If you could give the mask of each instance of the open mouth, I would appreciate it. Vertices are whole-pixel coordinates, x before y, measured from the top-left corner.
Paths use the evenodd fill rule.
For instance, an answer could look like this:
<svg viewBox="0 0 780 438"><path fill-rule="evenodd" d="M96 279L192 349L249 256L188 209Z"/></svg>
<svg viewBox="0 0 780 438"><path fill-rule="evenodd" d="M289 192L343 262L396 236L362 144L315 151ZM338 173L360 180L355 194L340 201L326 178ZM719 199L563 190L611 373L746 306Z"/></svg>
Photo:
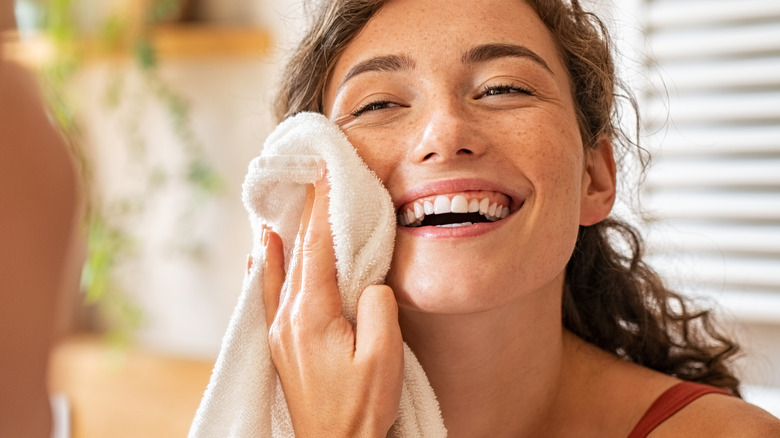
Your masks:
<svg viewBox="0 0 780 438"><path fill-rule="evenodd" d="M405 227L422 227L426 226L447 227L457 227L474 225L478 223L495 222L507 217L511 211L511 199L504 194L493 192L467 192L465 193L433 196L419 199L403 206L398 210L398 224Z"/></svg>

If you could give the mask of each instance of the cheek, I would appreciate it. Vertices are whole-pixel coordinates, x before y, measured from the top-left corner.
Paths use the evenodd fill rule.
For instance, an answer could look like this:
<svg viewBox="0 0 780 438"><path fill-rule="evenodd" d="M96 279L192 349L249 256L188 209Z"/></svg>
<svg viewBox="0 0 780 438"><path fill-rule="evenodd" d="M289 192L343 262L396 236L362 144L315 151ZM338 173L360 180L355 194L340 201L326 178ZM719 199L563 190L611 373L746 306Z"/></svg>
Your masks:
<svg viewBox="0 0 780 438"><path fill-rule="evenodd" d="M510 141L496 142L496 147L504 148L503 155L510 159L531 182L535 193L544 195L543 198L570 198L578 195L583 173L583 149L578 131L567 128L568 124L562 122L560 130L553 127L548 118L534 123L529 120L517 122L512 126L523 126L521 130L508 128L500 130L498 138L513 139Z"/></svg>
<svg viewBox="0 0 780 438"><path fill-rule="evenodd" d="M531 194L526 204L529 219L535 234L527 239L565 253L572 246L579 228L579 221L583 172L583 151L578 132L570 129L550 129L549 125L536 124L516 134L516 151L514 151L515 163L531 184Z"/></svg>
<svg viewBox="0 0 780 438"><path fill-rule="evenodd" d="M343 129L348 139L364 162L377 176L386 186L393 171L402 160L406 146L405 141L407 141L395 132L392 135L388 134L382 134L366 129L347 128Z"/></svg>

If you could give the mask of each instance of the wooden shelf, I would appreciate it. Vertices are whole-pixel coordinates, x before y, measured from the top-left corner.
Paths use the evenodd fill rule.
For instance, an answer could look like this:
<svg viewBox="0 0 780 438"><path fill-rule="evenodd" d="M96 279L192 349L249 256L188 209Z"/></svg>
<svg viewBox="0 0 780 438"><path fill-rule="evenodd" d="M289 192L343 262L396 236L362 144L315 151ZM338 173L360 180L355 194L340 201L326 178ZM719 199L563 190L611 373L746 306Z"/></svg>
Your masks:
<svg viewBox="0 0 780 438"><path fill-rule="evenodd" d="M259 56L264 54L271 48L271 38L268 32L260 29L250 28L222 27L203 25L177 25L175 26L163 26L156 28L153 35L154 46L161 57L191 57L214 56Z"/></svg>
<svg viewBox="0 0 780 438"><path fill-rule="evenodd" d="M272 38L267 30L259 28L224 26L204 24L178 24L161 26L154 29L152 41L158 55L163 60L170 59L220 57L261 57L269 51L272 45ZM42 36L29 38L21 41L15 32L8 32L1 35L0 42L3 46L4 55L13 60L32 67L41 66L55 54L51 42ZM107 53L99 48L97 41L85 41L83 49L88 58L99 59L126 56L126 53Z"/></svg>

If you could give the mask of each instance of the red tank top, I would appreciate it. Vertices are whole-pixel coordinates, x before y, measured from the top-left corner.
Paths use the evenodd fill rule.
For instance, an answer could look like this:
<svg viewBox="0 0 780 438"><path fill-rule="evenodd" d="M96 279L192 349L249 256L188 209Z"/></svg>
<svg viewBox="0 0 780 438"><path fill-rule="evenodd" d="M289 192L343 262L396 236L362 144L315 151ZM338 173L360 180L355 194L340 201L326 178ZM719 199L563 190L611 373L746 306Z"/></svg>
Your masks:
<svg viewBox="0 0 780 438"><path fill-rule="evenodd" d="M658 397L646 412L629 435L628 438L644 438L659 425L693 401L704 395L714 393L728 395L733 395L722 389L707 385L687 381L683 381L671 387Z"/></svg>

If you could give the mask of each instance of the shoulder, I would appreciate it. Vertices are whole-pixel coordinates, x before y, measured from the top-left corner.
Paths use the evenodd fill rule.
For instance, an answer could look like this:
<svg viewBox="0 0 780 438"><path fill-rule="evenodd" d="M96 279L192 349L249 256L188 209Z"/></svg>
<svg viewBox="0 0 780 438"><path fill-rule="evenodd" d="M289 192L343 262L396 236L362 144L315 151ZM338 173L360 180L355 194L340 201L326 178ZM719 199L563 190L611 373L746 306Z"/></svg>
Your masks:
<svg viewBox="0 0 780 438"><path fill-rule="evenodd" d="M587 344L580 344L577 353L577 364L588 364L584 372L577 375L588 385L578 388L578 396L572 398L580 401L577 411L582 415L578 424L572 420L568 424L576 424L582 430L593 425L594 416L599 418L598 429L588 434L581 433L576 436L606 436L605 431L614 431L613 436L626 436L637 428L640 422L644 420L650 408L669 390L682 382L676 378L621 359ZM780 438L780 420L759 408L737 397L720 393L707 393L684 403L677 411L666 406L661 413L664 419L645 437L650 438L747 437ZM611 415L593 415L607 412ZM670 405L678 405L677 400Z"/></svg>
<svg viewBox="0 0 780 438"><path fill-rule="evenodd" d="M766 438L775 437L780 438L780 420L763 410L736 397L719 394L709 394L701 397L692 402L657 427L648 437L653 438L674 438L683 437L688 438L705 437L710 438L739 436L747 438L756 437Z"/></svg>

